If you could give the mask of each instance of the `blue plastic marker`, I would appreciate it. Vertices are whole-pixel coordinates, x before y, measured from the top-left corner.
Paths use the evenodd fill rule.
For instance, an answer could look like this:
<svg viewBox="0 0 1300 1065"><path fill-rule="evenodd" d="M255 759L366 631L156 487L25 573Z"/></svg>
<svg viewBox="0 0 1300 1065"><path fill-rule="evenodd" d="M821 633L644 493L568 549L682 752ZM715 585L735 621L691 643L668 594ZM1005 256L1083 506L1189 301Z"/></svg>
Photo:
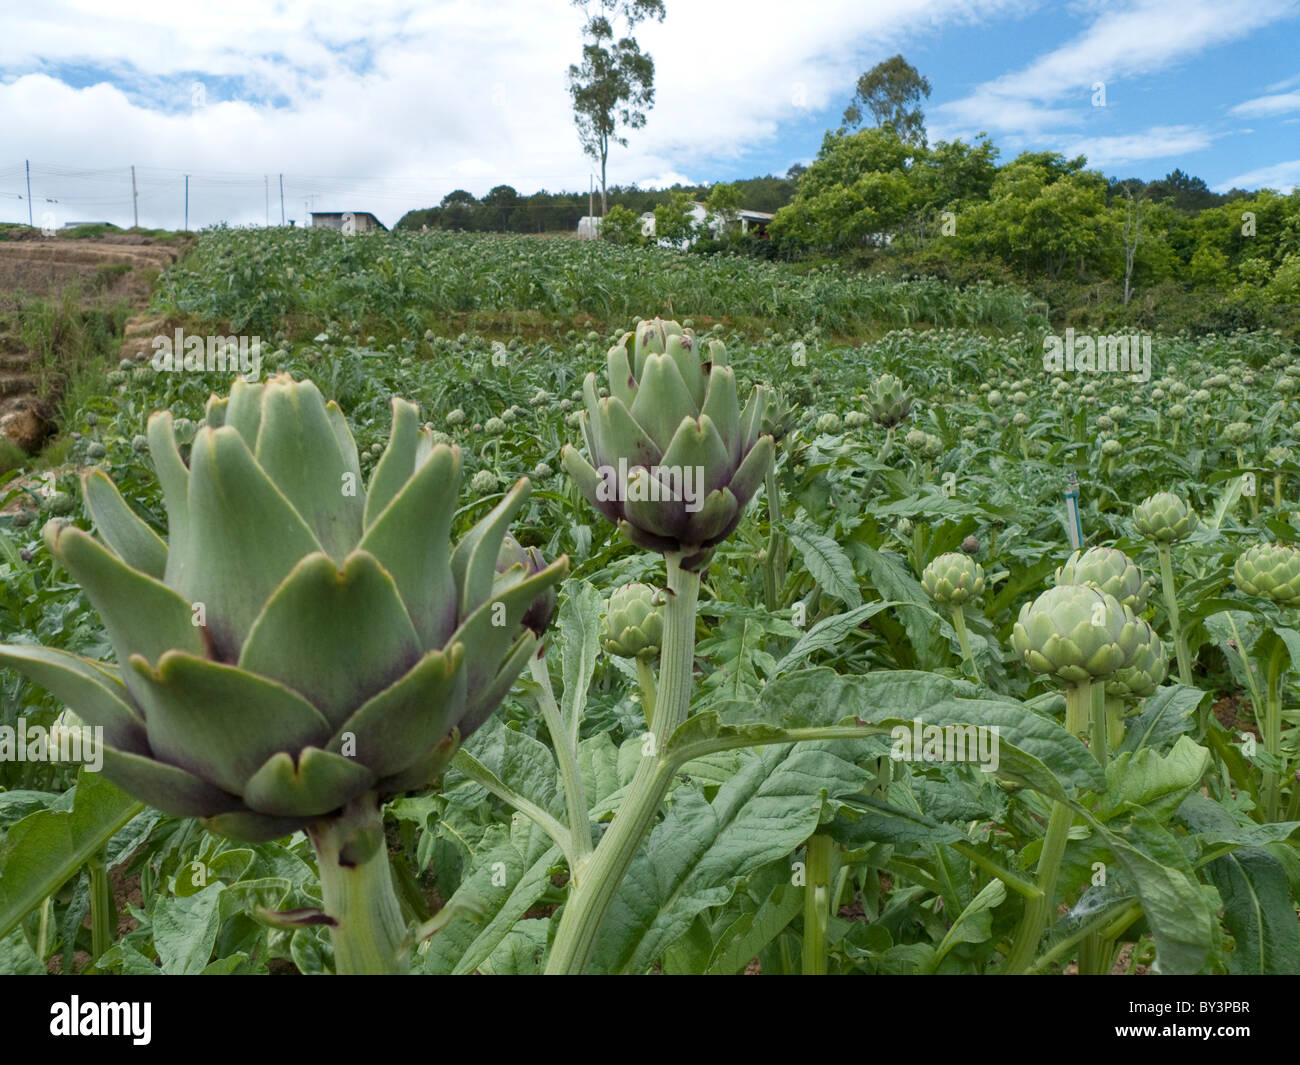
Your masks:
<svg viewBox="0 0 1300 1065"><path fill-rule="evenodd" d="M1081 550L1083 541L1083 536L1079 511L1079 488L1077 475L1072 471L1067 474L1067 488L1065 496L1067 512L1067 530L1073 550Z"/></svg>

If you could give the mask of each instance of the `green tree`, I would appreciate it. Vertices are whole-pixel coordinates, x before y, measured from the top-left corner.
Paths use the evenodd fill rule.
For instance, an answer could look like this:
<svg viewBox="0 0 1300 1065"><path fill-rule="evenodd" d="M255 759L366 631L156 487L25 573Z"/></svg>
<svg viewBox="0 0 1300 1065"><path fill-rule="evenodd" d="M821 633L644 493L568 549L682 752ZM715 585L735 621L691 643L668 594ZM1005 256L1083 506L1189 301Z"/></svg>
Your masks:
<svg viewBox="0 0 1300 1065"><path fill-rule="evenodd" d="M740 188L732 183L716 183L710 191L705 206L710 216L717 219L718 239L727 239L737 237L739 230L738 222L739 212L743 202Z"/></svg>
<svg viewBox="0 0 1300 1065"><path fill-rule="evenodd" d="M490 190L482 199L481 203L484 210L484 227L495 231L508 232L512 229L511 220L519 205L519 193L510 185L498 185Z"/></svg>
<svg viewBox="0 0 1300 1065"><path fill-rule="evenodd" d="M905 144L891 128L880 128L848 134L827 133L815 162L800 179L793 201L777 212L769 229L772 238L789 251L834 251L880 245L899 227L919 203L911 168L924 152Z"/></svg>
<svg viewBox="0 0 1300 1065"><path fill-rule="evenodd" d="M599 231L599 237L615 244L626 246L637 246L647 243L647 238L643 235L641 218L627 207L615 204L601 220Z"/></svg>
<svg viewBox="0 0 1300 1065"><path fill-rule="evenodd" d="M611 144L627 145L623 130L642 128L654 99L654 62L631 35L631 28L648 17L662 22L666 14L664 0L572 0L586 15L582 63L569 66L568 80L579 137L585 153L600 165L602 216L607 210L607 163ZM615 23L622 22L625 34L616 39Z"/></svg>
<svg viewBox="0 0 1300 1065"><path fill-rule="evenodd" d="M890 125L904 142L917 146L924 146L926 139L923 113L919 105L922 98L929 98L931 83L899 54L877 64L859 77L854 97L844 112L843 121L845 131L862 125L864 109L872 115L878 126Z"/></svg>
<svg viewBox="0 0 1300 1065"><path fill-rule="evenodd" d="M692 202L686 193L679 192L673 194L669 200L656 206L653 211L655 220L655 236L657 240L669 242L678 246L683 246L689 243L698 235L695 220L691 210Z"/></svg>
<svg viewBox="0 0 1300 1065"><path fill-rule="evenodd" d="M441 200L439 222L440 228L460 230L470 230L476 228L478 202L471 192L461 189L456 189L444 196Z"/></svg>

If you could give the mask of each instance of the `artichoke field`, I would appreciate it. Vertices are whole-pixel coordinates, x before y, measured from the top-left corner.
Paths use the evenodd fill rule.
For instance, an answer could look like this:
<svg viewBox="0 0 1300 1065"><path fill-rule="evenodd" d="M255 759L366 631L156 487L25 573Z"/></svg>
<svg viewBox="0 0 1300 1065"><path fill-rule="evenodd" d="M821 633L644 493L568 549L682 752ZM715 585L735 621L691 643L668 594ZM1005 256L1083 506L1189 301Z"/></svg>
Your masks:
<svg viewBox="0 0 1300 1065"><path fill-rule="evenodd" d="M23 971L311 973L1227 973L1300 971L1294 837L1300 835L1296 708L1300 703L1300 364L1291 338L1265 332L1154 338L1153 378L1044 371L1044 320L1000 290L880 281L736 259L446 234L229 233L210 233L160 285L158 299L176 319L262 331L265 382L158 373L131 359L73 400L51 476L12 475L0 523L0 959ZM99 763L42 755L99 729Z"/></svg>

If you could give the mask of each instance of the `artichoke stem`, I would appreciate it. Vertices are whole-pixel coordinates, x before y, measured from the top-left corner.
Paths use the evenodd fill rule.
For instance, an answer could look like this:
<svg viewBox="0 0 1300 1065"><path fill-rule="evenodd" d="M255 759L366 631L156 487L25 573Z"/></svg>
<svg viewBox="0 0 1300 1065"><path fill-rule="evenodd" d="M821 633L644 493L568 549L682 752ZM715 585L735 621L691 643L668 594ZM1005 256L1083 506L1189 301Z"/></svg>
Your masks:
<svg viewBox="0 0 1300 1065"><path fill-rule="evenodd" d="M1275 509L1281 509L1282 505L1282 473L1279 471L1274 473L1273 486L1273 504Z"/></svg>
<svg viewBox="0 0 1300 1065"><path fill-rule="evenodd" d="M769 522L769 537L764 565L765 595L767 610L772 611L779 609L778 594L785 584L784 545L780 532L781 512L778 480L774 461L768 467L766 478L766 488Z"/></svg>
<svg viewBox="0 0 1300 1065"><path fill-rule="evenodd" d="M110 948L116 935L117 916L114 898L102 855L89 863L90 881L90 901L92 940L91 960L94 961Z"/></svg>
<svg viewBox="0 0 1300 1065"><path fill-rule="evenodd" d="M1281 716L1282 704L1280 688L1282 657L1285 653L1285 647L1279 640L1274 647L1269 664L1266 720L1262 723L1265 749L1273 758L1281 760ZM1262 783L1264 792L1266 819L1270 822L1277 820L1280 801L1280 782L1278 773L1271 770L1264 774Z"/></svg>
<svg viewBox="0 0 1300 1065"><path fill-rule="evenodd" d="M828 834L818 833L809 838L806 849L806 880L804 890L804 916L802 950L802 971L804 975L828 975L827 943L831 908L830 887L835 840Z"/></svg>
<svg viewBox="0 0 1300 1065"><path fill-rule="evenodd" d="M590 858L582 879L573 887L565 905L547 963L547 974L582 974L604 916L638 850L650 830L672 778L661 770L663 751L676 729L687 719L693 682L695 634L700 575L681 568L681 555L666 555L669 594L666 601L658 690L655 703L653 745L642 758L621 807Z"/></svg>
<svg viewBox="0 0 1300 1065"><path fill-rule="evenodd" d="M1170 545L1166 542L1161 542L1157 546L1160 563L1163 596L1174 640L1180 683L1191 686L1193 682L1189 659L1189 652L1182 629L1176 595Z"/></svg>
<svg viewBox="0 0 1300 1065"><path fill-rule="evenodd" d="M573 851L571 875L576 881L580 876L580 869L591 852L591 825L582 774L578 764L576 722L570 727L566 726L553 692L548 666L544 657L534 655L530 662L531 677L539 686L538 704L552 740L563 783Z"/></svg>
<svg viewBox="0 0 1300 1065"><path fill-rule="evenodd" d="M1105 711L1107 718L1107 733L1109 750L1114 751L1118 749L1126 730L1124 719L1124 713L1125 709L1123 700L1115 697L1107 696L1104 701Z"/></svg>
<svg viewBox="0 0 1300 1065"><path fill-rule="evenodd" d="M964 662L968 665L975 678L976 683L982 684L982 680L971 649L968 632L962 607L958 605L951 605L950 611L954 627L957 633Z"/></svg>
<svg viewBox="0 0 1300 1065"><path fill-rule="evenodd" d="M315 851L323 893L323 910L332 921L330 931L334 948L335 972L339 975L405 974L409 965L404 922L393 886L380 807L374 792L363 795L345 806L337 817L317 822L307 830Z"/></svg>
<svg viewBox="0 0 1300 1065"><path fill-rule="evenodd" d="M654 710L657 697L656 684L653 668L648 661L638 655L635 660L643 707L648 730L654 732Z"/></svg>
<svg viewBox="0 0 1300 1065"><path fill-rule="evenodd" d="M1065 727L1073 735L1080 737L1087 736L1090 731L1090 721L1092 714L1092 679L1086 679L1070 686L1066 694L1066 714Z"/></svg>
<svg viewBox="0 0 1300 1065"><path fill-rule="evenodd" d="M1108 722L1105 702L1104 683L1099 682L1093 685L1090 726L1091 730L1090 746L1094 755L1103 769L1108 765Z"/></svg>
<svg viewBox="0 0 1300 1065"><path fill-rule="evenodd" d="M1037 886L1040 893L1027 901L1008 960L1001 971L1008 975L1019 975L1026 972L1034 959L1043 930L1053 909L1056 881L1073 817L1069 806L1054 800L1037 867ZM1078 690L1072 687L1071 694Z"/></svg>

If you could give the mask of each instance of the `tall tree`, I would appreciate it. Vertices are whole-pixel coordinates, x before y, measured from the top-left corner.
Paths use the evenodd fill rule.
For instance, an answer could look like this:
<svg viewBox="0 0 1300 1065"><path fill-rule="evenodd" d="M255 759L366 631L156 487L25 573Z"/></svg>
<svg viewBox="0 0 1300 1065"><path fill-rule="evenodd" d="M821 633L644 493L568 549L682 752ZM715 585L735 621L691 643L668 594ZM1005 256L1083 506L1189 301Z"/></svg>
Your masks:
<svg viewBox="0 0 1300 1065"><path fill-rule="evenodd" d="M642 128L654 99L654 62L630 34L636 24L648 18L662 22L666 13L664 0L572 0L586 15L582 63L569 66L568 79L580 141L585 152L600 166L603 217L607 207L606 166L611 145L627 146L626 130ZM616 37L616 23L622 27L622 36Z"/></svg>
<svg viewBox="0 0 1300 1065"><path fill-rule="evenodd" d="M845 130L856 128L862 124L864 109L872 115L878 126L890 125L904 142L917 146L924 146L926 139L923 113L919 105L922 98L929 98L931 83L899 54L877 64L859 77L854 97L844 112L843 121Z"/></svg>

